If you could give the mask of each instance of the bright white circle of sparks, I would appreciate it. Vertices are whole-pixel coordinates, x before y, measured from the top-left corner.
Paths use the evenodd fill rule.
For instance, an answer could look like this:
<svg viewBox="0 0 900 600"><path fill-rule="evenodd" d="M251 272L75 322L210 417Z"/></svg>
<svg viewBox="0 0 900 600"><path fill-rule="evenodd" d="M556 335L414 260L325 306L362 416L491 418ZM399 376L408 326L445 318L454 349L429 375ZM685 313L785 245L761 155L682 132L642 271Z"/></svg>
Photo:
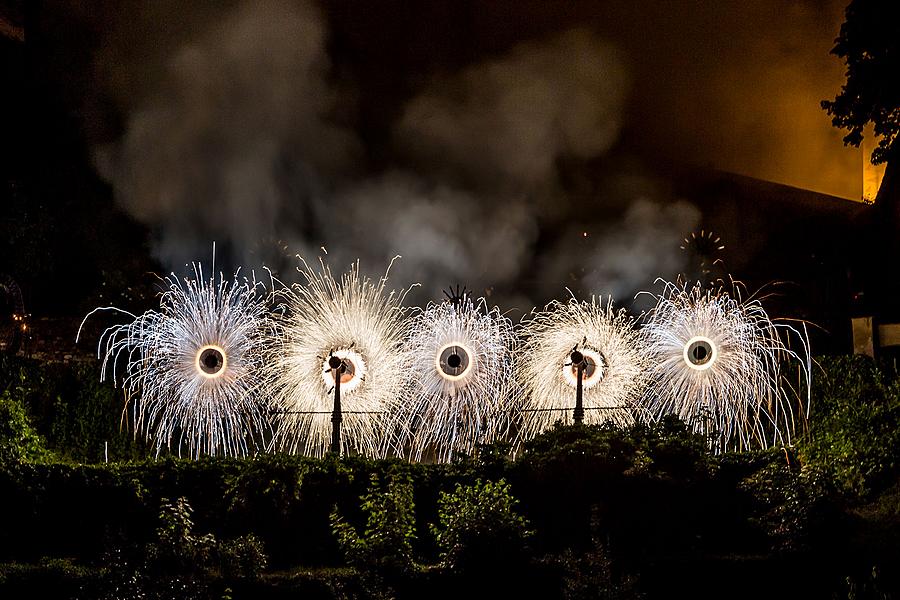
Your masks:
<svg viewBox="0 0 900 600"><path fill-rule="evenodd" d="M470 373L475 366L476 360L474 353L463 343L459 341L455 341L442 345L435 354L435 368L439 376L449 381L461 381L467 378ZM442 360L444 354L446 350L451 350L449 357L446 361ZM448 373L447 370L454 371L458 369L461 365L464 365L459 373ZM451 364L454 356L459 363L456 365Z"/></svg>
<svg viewBox="0 0 900 600"><path fill-rule="evenodd" d="M320 260L321 269L312 269L306 262L298 269L305 282L281 291L287 310L279 319L283 332L269 366L274 382L274 396L279 407L277 431L271 446L290 452L320 457L329 451L332 431L331 415L334 405L334 374L327 365L331 355L344 360L347 368L341 379L342 411L341 439L344 451L371 456L385 456L392 443L386 417L391 406L401 401L409 369L407 352L403 345L402 302L406 292L386 291L387 274L376 282L360 275L358 262L336 279L328 266Z"/></svg>
<svg viewBox="0 0 900 600"><path fill-rule="evenodd" d="M210 379L215 379L224 375L227 369L228 365L227 355L224 349L217 345L211 344L202 347L197 351L195 365L197 372L203 377ZM209 361L209 357L212 357L213 361Z"/></svg>
<svg viewBox="0 0 900 600"><path fill-rule="evenodd" d="M600 353L590 348L579 348L578 350L583 356L586 363L582 373L582 389L589 389L600 382L603 378L605 369L605 361ZM562 368L562 375L566 382L573 388L577 388L577 366L567 361Z"/></svg>
<svg viewBox="0 0 900 600"><path fill-rule="evenodd" d="M350 349L339 349L333 351L333 355L343 361L345 367L344 371L341 375L341 393L350 393L357 389L364 380L366 372L366 367L365 362L360 354ZM322 370L322 376L326 386L332 387L334 384L334 373L329 364L327 356L323 361Z"/></svg>
<svg viewBox="0 0 900 600"><path fill-rule="evenodd" d="M411 459L448 462L460 454L473 455L478 445L502 439L509 431L518 396L514 376L513 356L516 340L511 321L496 307L489 309L483 297L474 301L466 295L457 300L429 304L425 309L417 309L406 324L404 345L410 356L408 379L409 390L391 412L390 421L401 451Z"/></svg>
<svg viewBox="0 0 900 600"><path fill-rule="evenodd" d="M194 265L193 278L169 277L163 280L169 287L161 296L159 309L135 315L109 307L96 310L115 310L133 317L133 322L108 328L99 341L98 357L103 356L102 379L109 368L115 377L120 356L127 359L123 386L131 404L135 428L154 444L157 454L166 448L181 455L183 448L192 458L204 454L244 455L270 431L267 415L270 399L267 372L269 347L278 334L269 312L270 296L260 283L245 279L205 278L199 265Z"/></svg>
<svg viewBox="0 0 900 600"><path fill-rule="evenodd" d="M795 404L800 407L799 418L804 418L808 411L808 396L804 407L797 391L802 385L809 395L810 363L806 338L791 326L774 324L758 300L743 301L740 296L741 288L736 285L732 294L721 288L707 288L698 283L692 287L665 282L664 292L656 297L658 303L648 314L641 330L651 356L651 382L643 401L651 417L658 419L668 414L675 414L695 431L709 436L710 442L716 452L788 443L796 425ZM788 361L797 366L800 380L796 389L786 381L781 368ZM781 338L795 334L803 346L804 354L791 350Z"/></svg>
<svg viewBox="0 0 900 600"><path fill-rule="evenodd" d="M522 383L525 399L517 442L525 441L553 426L558 420L569 421L572 417L576 399L577 367L571 366L571 354L574 347L594 366L584 369L582 383L585 424L594 424L610 421L622 425L631 423L647 382L646 369L648 365L644 346L633 319L622 309L614 309L611 300L593 298L583 303L573 298L566 303L554 301L522 322L521 331L523 343L517 355L517 374Z"/></svg>
<svg viewBox="0 0 900 600"><path fill-rule="evenodd" d="M694 336L687 341L684 345L683 352L683 360L688 367L695 370L702 371L711 368L718 358L718 350L714 341L706 336Z"/></svg>

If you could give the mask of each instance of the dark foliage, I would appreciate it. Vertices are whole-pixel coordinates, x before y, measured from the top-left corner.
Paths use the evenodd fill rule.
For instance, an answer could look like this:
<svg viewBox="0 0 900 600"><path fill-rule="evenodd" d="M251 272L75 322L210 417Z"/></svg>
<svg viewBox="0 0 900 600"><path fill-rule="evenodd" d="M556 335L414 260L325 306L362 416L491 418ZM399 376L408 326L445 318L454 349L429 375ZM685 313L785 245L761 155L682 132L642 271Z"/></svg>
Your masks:
<svg viewBox="0 0 900 600"><path fill-rule="evenodd" d="M868 123L873 123L875 135L881 138L870 159L876 164L892 159L894 142L900 129L900 63L900 11L895 3L870 0L854 0L847 6L845 19L832 52L846 62L846 84L833 101L823 101L822 106L832 117L833 126L849 130L844 139L845 144L859 146L863 137L863 130Z"/></svg>
<svg viewBox="0 0 900 600"><path fill-rule="evenodd" d="M891 368L879 368L870 358L863 356L825 358L821 360L822 369L814 381L814 404L808 436L801 445L803 461L826 470L844 491L852 496L864 497L894 481L900 473L900 382Z"/></svg>
<svg viewBox="0 0 900 600"><path fill-rule="evenodd" d="M142 458L147 455L144 445L136 441L128 428L129 422L123 415L125 401L121 390L114 388L109 382L101 383L96 364L70 363L49 363L0 354L0 394L5 393L25 407L37 431L46 441L46 445L58 458L80 462L101 462L107 451L111 460L126 460Z"/></svg>

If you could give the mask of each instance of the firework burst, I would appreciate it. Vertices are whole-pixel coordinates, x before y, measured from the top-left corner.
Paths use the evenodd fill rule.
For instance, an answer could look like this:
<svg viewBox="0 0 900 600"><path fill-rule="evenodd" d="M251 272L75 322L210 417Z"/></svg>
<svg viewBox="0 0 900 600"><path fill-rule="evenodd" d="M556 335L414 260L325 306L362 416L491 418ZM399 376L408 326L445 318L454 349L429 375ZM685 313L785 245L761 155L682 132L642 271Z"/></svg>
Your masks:
<svg viewBox="0 0 900 600"><path fill-rule="evenodd" d="M477 444L495 442L508 432L515 395L514 369L511 358L515 340L511 321L496 307L489 310L483 297L476 301L464 294L441 303L432 303L412 317L408 322L405 346L411 354L410 389L403 402L392 416L393 429L398 432L401 445L415 461L425 458L446 462L459 453L471 454Z"/></svg>
<svg viewBox="0 0 900 600"><path fill-rule="evenodd" d="M583 355L586 366L583 373L583 403L585 410L584 423L613 422L623 424L631 422L644 386L647 363L640 336L634 326L634 320L622 309L614 310L610 299L606 303L593 297L590 302L580 302L573 298L565 303L553 302L524 323L522 334L524 342L519 353L519 370L526 400L520 438L527 439L548 428L559 419L568 420L575 404L577 369L571 362L571 354L576 348Z"/></svg>
<svg viewBox="0 0 900 600"><path fill-rule="evenodd" d="M133 317L133 322L108 328L101 337L98 346L98 357L103 359L101 381L109 368L115 378L119 361L126 360L122 384L132 408L135 431L143 432L159 454L163 448L197 457L202 454L244 455L267 433L268 387L261 376L267 347L275 333L275 325L269 316L268 295L261 283L244 279L204 278L201 267L195 263L193 278L178 279L174 274L162 280L168 289L161 295L159 311L151 310L138 316L112 307L100 308L93 311L113 310Z"/></svg>
<svg viewBox="0 0 900 600"><path fill-rule="evenodd" d="M340 376L343 413L342 434L344 450L374 456L384 455L389 448L386 430L386 411L401 397L409 364L408 355L402 346L401 306L405 293L385 292L387 274L377 282L360 277L358 262L338 280L334 278L329 267L322 261L320 271L313 270L304 262L299 271L307 281L284 291L287 311L282 324L283 336L276 350L277 356L271 362L280 423L275 436L275 445L288 451L321 457L328 450L331 441L334 377L328 360L333 356L341 358L345 369Z"/></svg>
<svg viewBox="0 0 900 600"><path fill-rule="evenodd" d="M796 361L808 386L810 361L805 339L794 327L774 324L758 300L741 301L739 288L735 287L735 298L721 288L706 288L700 284L690 287L665 282L665 288L641 330L651 354L651 384L645 397L646 407L654 418L673 413L692 426L694 430L708 435L715 450L720 451L788 443L796 425L794 412L780 366L787 361ZM793 352L781 339L790 334L798 334L805 352ZM809 409L800 402L801 416Z"/></svg>

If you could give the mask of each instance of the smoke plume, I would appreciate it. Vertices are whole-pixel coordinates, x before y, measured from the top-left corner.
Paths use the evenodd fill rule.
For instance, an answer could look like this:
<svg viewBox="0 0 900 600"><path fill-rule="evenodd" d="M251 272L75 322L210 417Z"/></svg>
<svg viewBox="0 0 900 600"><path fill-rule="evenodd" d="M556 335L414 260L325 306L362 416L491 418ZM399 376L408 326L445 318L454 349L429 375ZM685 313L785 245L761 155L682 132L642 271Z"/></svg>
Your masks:
<svg viewBox="0 0 900 600"><path fill-rule="evenodd" d="M128 117L125 134L119 142L98 152L100 170L113 184L117 198L135 217L154 228L156 253L164 263L177 269L186 262L208 257L211 242L217 239L235 264L272 261L274 247L302 243L305 233L316 226L309 222L309 205L322 195L330 177L341 175L354 165L357 143L353 134L332 124L328 116L337 98L325 79L329 65L325 47L326 30L320 13L307 3L272 2L240 4L166 58L158 86Z"/></svg>
<svg viewBox="0 0 900 600"><path fill-rule="evenodd" d="M326 22L319 10L307 2L237 2L222 14L208 15L197 30L161 48L141 98L129 108L121 140L96 151L99 170L112 183L118 202L153 230L156 256L178 272L186 262L206 259L212 241L218 241L221 268L267 264L289 280L286 258L298 252L308 258L325 246L336 270L359 258L368 274L379 274L396 253L404 256L391 274L394 287L423 283L418 301L437 298L445 285L458 282L501 303L514 297L521 303L523 284L535 304L564 292L566 269L579 260L580 291L625 297L657 276L678 269L678 241L697 219L696 209L662 195L636 193L651 186L640 177L623 178L610 194L591 197L589 222L597 233L574 249L569 242L586 218L559 166L567 161L582 165L612 151L620 133L629 90L629 73L622 53L586 29L574 29L517 45L502 54L431 79L403 101L384 147L369 148L349 116L356 113L352 82L337 82ZM388 156L387 165L371 166L366 155Z"/></svg>

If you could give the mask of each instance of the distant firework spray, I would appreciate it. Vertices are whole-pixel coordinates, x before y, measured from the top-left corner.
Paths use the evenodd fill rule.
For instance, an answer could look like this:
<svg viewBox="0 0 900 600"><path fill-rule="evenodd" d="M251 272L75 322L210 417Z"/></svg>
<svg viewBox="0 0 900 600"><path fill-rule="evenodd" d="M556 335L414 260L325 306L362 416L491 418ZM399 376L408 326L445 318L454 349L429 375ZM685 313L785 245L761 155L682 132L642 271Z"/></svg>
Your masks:
<svg viewBox="0 0 900 600"><path fill-rule="evenodd" d="M788 443L796 425L796 419L781 370L783 364L789 361L797 363L809 389L810 362L805 338L792 326L774 324L758 300L741 301L738 288L734 297L721 288L707 288L699 284L690 288L666 282L665 287L641 330L651 355L651 383L645 398L647 409L654 418L673 413L692 426L694 430L708 435L712 446L718 451L759 447ZM782 340L782 336L798 334L803 346L803 352L794 352ZM800 402L801 415L809 409Z"/></svg>
<svg viewBox="0 0 900 600"><path fill-rule="evenodd" d="M526 440L550 427L558 420L568 421L575 405L578 367L570 362L573 351L578 350L584 361L582 385L583 389L584 423L591 424L609 421L623 425L631 422L645 386L647 361L641 337L635 328L634 321L623 309L615 310L610 299L605 304L602 299L580 302L573 298L565 303L553 302L524 322L521 333L525 341L518 354L518 372L523 385L526 404L519 437Z"/></svg>
<svg viewBox="0 0 900 600"><path fill-rule="evenodd" d="M516 340L510 320L501 314L498 307L489 310L483 297L475 302L465 294L451 295L448 301L430 304L408 321L405 346L410 352L410 389L392 417L393 427L399 434L401 445L413 460L431 459L446 463L459 453L472 454L477 444L494 442L508 433L516 390L512 353Z"/></svg>
<svg viewBox="0 0 900 600"><path fill-rule="evenodd" d="M283 336L276 348L276 355L270 363L274 381L279 423L274 445L291 452L320 456L327 452L331 441L334 375L328 360L335 356L343 361L344 368L340 375L343 417L342 432L343 446L346 451L380 457L390 449L386 412L402 396L409 366L408 353L403 346L401 305L406 292L385 292L388 273L376 283L360 276L358 261L338 280L322 261L321 270L315 271L305 261L299 270L306 281L284 291L286 314L282 322Z"/></svg>
<svg viewBox="0 0 900 600"><path fill-rule="evenodd" d="M96 309L117 311L133 317L132 322L107 329L101 337L97 353L103 360L101 380L109 367L114 377L120 359L125 358L123 386L132 406L135 429L144 433L159 454L163 448L195 457L202 455L245 455L268 431L268 387L263 376L267 348L276 333L268 308L269 295L261 283L244 279L204 278L201 267L195 263L193 278L178 279L174 274L164 279L167 289L161 296L159 311L151 310L137 316L111 307Z"/></svg>

